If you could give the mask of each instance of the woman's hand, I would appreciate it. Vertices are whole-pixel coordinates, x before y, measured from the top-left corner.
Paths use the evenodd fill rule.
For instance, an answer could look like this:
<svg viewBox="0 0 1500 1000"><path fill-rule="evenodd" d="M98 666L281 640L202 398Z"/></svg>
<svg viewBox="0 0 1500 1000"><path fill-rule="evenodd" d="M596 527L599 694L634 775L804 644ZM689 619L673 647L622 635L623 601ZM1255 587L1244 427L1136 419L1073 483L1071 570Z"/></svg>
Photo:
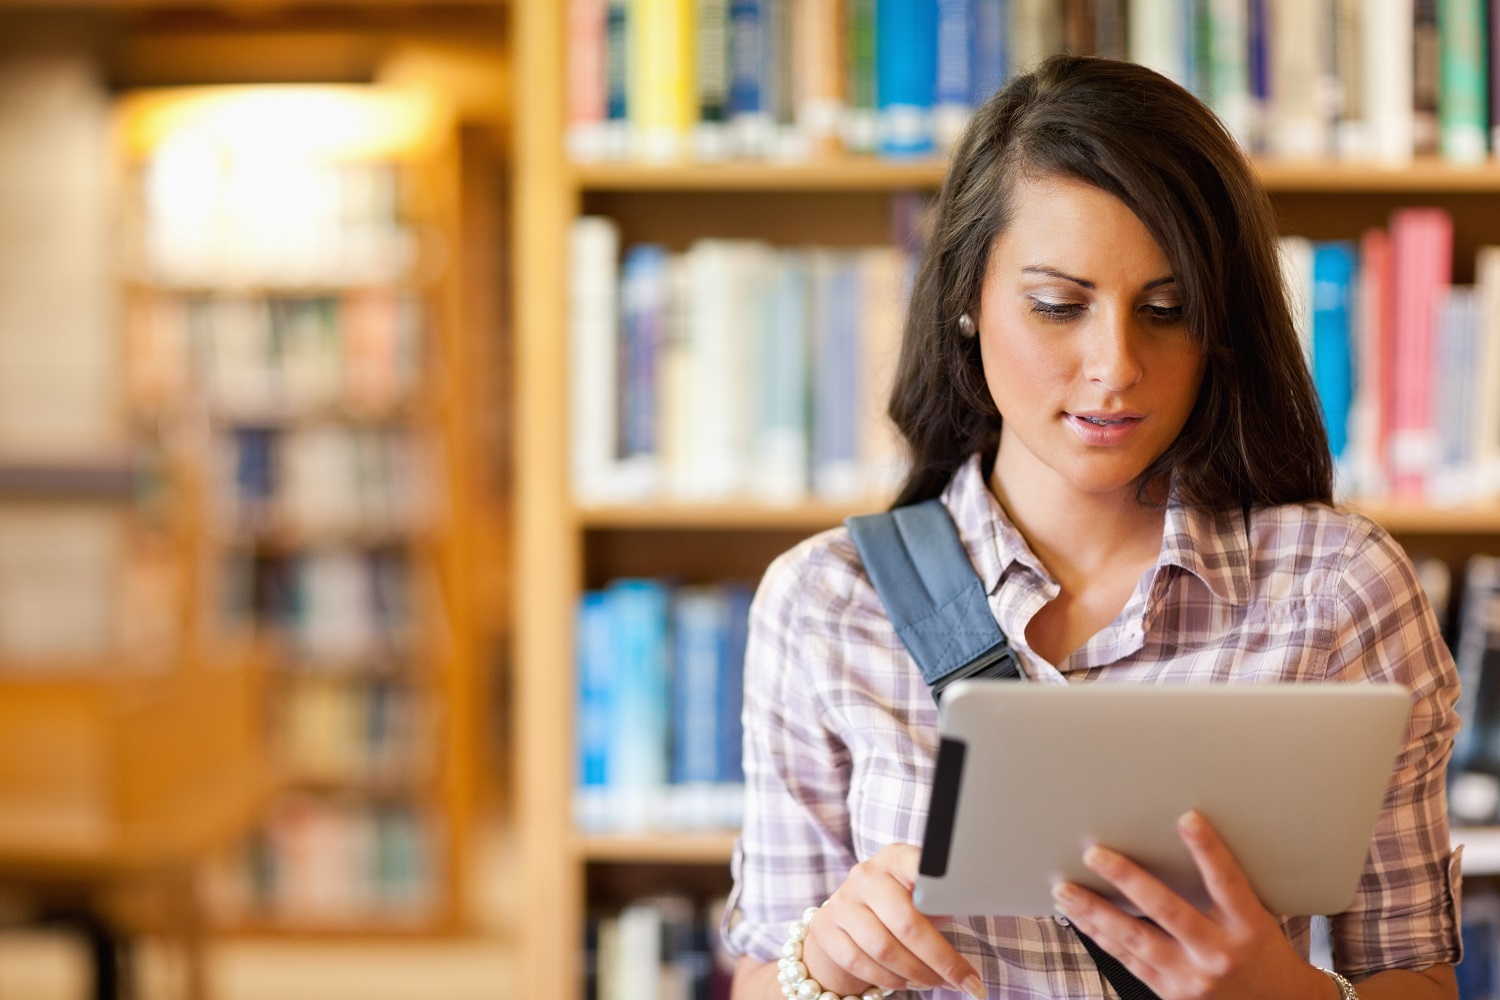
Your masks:
<svg viewBox="0 0 1500 1000"><path fill-rule="evenodd" d="M1059 910L1165 1000L1214 1000L1319 998L1337 995L1330 980L1296 954L1276 918L1264 908L1230 850L1205 818L1195 811L1181 818L1178 830L1194 859L1213 905L1205 912L1192 906L1139 866L1118 853L1102 847L1090 847L1083 860L1096 873L1112 884L1158 926L1128 915L1098 895L1072 883L1060 883L1054 891Z"/></svg>
<svg viewBox="0 0 1500 1000"><path fill-rule="evenodd" d="M840 995L859 994L870 985L893 989L924 988L947 985L981 999L987 994L975 969L940 934L932 918L918 911L911 900L920 853L915 845L892 844L856 866L810 923L802 957L812 979Z"/></svg>

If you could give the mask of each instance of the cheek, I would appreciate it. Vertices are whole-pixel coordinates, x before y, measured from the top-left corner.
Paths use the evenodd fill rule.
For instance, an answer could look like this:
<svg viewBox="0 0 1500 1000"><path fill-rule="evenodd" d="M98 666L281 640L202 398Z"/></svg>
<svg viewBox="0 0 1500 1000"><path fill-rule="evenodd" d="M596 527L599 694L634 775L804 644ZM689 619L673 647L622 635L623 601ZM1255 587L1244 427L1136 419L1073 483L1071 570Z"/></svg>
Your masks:
<svg viewBox="0 0 1500 1000"><path fill-rule="evenodd" d="M1034 334L1019 325L981 333L981 352L986 380L1000 404L999 393L1011 398L1035 395L1049 387L1066 382L1076 370L1076 362L1055 342L1049 343L1047 338Z"/></svg>

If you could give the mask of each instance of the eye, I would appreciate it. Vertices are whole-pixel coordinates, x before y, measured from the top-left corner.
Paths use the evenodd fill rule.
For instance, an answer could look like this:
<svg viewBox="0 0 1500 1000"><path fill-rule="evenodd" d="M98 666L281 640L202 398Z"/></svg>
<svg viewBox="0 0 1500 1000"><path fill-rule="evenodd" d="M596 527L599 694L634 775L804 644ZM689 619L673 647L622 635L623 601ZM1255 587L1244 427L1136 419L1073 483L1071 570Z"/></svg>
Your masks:
<svg viewBox="0 0 1500 1000"><path fill-rule="evenodd" d="M1063 321L1072 318L1084 310L1083 304L1075 303L1052 302L1032 297L1032 312L1052 321Z"/></svg>
<svg viewBox="0 0 1500 1000"><path fill-rule="evenodd" d="M1165 325L1176 324L1182 321L1184 312L1182 306L1161 306L1148 304L1142 308L1152 321Z"/></svg>

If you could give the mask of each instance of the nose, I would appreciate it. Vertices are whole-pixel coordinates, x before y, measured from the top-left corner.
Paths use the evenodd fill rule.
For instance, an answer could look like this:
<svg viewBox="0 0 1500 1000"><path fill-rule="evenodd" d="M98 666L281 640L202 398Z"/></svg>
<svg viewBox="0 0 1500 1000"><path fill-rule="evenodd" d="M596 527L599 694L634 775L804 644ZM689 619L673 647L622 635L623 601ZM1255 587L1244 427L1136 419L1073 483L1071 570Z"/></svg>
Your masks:
<svg viewBox="0 0 1500 1000"><path fill-rule="evenodd" d="M1086 339L1085 374L1090 381L1109 391L1118 392L1126 390L1140 381L1144 373L1139 352L1138 335L1135 320L1131 309L1110 309L1102 311L1099 321Z"/></svg>

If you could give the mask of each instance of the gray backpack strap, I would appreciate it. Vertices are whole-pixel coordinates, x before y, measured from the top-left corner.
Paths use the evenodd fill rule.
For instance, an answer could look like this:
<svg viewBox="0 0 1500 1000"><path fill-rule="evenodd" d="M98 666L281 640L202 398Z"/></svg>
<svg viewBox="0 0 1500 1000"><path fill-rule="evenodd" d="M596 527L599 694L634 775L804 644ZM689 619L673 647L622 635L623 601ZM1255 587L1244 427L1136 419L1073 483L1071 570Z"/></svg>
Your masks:
<svg viewBox="0 0 1500 1000"><path fill-rule="evenodd" d="M1014 653L990 611L985 590L970 561L947 509L937 498L882 513L849 517L846 524L865 568L896 630L937 699L943 689L955 680L974 677L1020 679Z"/></svg>

